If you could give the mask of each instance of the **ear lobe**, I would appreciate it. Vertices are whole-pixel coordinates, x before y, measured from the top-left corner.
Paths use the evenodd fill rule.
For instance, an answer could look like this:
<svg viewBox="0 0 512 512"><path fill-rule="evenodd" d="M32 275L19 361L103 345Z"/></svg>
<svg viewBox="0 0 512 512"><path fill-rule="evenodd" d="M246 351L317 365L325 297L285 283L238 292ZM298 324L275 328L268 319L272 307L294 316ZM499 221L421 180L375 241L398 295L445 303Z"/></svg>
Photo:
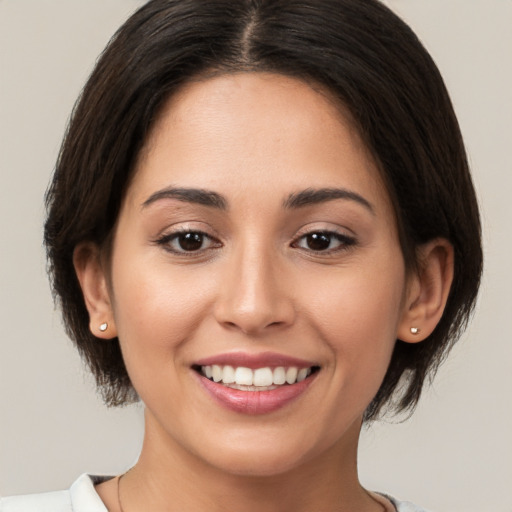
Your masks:
<svg viewBox="0 0 512 512"><path fill-rule="evenodd" d="M117 336L117 330L115 324L111 301L107 283L107 279L98 245L88 242L84 242L75 247L73 255L73 263L82 291L87 309L89 313L89 327L93 335L99 338L107 339L111 339Z"/></svg>
<svg viewBox="0 0 512 512"><path fill-rule="evenodd" d="M444 311L453 279L454 267L454 253L452 245L445 239L435 239L419 247L418 259L419 263L417 271L410 279L402 318L398 330L398 339L410 343L421 342L432 333L440 320Z"/></svg>

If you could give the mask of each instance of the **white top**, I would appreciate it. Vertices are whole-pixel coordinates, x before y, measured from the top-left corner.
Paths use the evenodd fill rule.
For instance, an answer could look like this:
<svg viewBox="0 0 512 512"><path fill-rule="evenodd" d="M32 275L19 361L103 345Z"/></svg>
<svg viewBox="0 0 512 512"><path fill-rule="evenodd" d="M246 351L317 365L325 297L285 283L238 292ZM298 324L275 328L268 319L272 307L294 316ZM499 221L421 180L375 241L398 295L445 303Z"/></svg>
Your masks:
<svg viewBox="0 0 512 512"><path fill-rule="evenodd" d="M69 490L19 496L0 498L0 512L109 512L105 506L93 486L114 477L108 476L98 476L82 474L73 484ZM387 500L394 506L397 512L428 512L408 502L401 502L387 495L375 495L377 500L392 511Z"/></svg>

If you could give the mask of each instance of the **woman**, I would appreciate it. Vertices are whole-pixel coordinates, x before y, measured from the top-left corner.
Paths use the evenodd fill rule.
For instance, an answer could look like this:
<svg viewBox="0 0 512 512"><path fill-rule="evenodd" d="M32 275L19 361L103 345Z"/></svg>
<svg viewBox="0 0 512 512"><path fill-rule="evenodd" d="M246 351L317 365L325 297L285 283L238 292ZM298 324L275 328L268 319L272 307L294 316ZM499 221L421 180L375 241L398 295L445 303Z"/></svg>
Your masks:
<svg viewBox="0 0 512 512"><path fill-rule="evenodd" d="M386 411L413 410L427 376L431 376L465 324L475 301L482 264L478 212L458 125L438 70L409 28L378 2L357 0L287 1L155 1L149 2L127 21L102 55L77 104L48 195L48 216L45 233L54 289L60 301L68 331L90 367L108 405L120 405L140 398L146 406L144 445L138 462L130 471L115 478L82 477L68 492L4 500L2 511L39 509L132 511L143 510L290 510L369 511L421 509L362 489L357 478L357 445L360 427Z"/></svg>

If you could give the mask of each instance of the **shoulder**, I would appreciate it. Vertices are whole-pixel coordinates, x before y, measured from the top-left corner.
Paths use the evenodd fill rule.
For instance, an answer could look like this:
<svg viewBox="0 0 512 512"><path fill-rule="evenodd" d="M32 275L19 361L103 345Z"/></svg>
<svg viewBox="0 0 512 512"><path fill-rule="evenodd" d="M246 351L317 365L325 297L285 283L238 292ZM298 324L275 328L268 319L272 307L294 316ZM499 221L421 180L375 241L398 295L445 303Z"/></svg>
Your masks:
<svg viewBox="0 0 512 512"><path fill-rule="evenodd" d="M100 477L84 474L75 481L69 490L0 498L0 512L108 512L95 490L94 485L111 477Z"/></svg>

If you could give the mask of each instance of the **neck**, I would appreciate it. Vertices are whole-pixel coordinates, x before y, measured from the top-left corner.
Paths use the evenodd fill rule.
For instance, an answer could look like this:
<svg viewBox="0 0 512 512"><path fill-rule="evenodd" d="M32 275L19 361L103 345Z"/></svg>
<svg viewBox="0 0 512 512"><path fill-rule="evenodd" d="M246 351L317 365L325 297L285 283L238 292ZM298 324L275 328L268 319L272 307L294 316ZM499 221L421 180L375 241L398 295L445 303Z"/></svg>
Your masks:
<svg viewBox="0 0 512 512"><path fill-rule="evenodd" d="M123 479L121 492L124 511L151 510L171 511L182 510L208 510L212 512L235 510L246 512L259 512L263 510L270 512L304 512L314 510L345 512L356 510L368 512L382 510L359 484L357 473L357 446L361 421L356 421L342 440L315 458L305 461L277 474L251 475L230 472L213 466L188 451L159 429L146 413L146 429L143 447L138 463Z"/></svg>

